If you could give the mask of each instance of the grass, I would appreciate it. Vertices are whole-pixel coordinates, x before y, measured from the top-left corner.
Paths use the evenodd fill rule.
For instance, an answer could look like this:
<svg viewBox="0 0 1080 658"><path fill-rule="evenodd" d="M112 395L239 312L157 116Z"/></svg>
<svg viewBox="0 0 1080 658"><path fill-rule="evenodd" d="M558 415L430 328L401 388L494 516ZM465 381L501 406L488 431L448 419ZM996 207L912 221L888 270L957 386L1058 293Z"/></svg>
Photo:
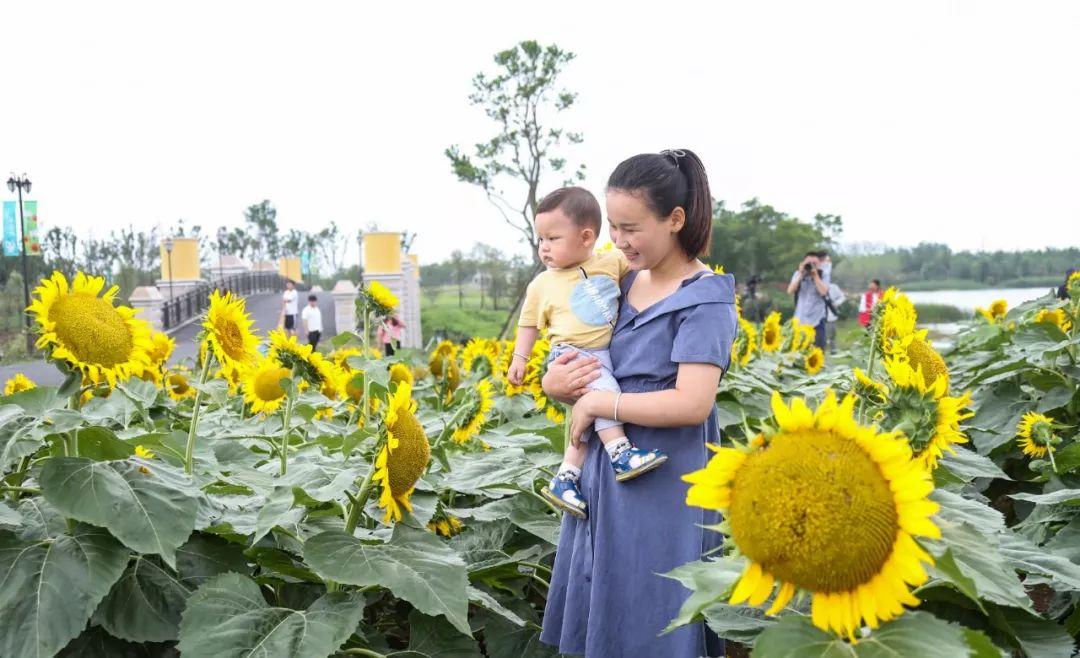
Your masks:
<svg viewBox="0 0 1080 658"><path fill-rule="evenodd" d="M916 304L915 306L920 323L932 323L955 322L970 318L971 314L957 307L946 304L936 304L928 303L926 304Z"/></svg>
<svg viewBox="0 0 1080 658"><path fill-rule="evenodd" d="M483 309L480 305L481 298L479 286L465 286L460 304L457 286L453 285L437 286L438 294L433 297L428 290L422 291L421 302L422 324L425 343L433 337L448 338L459 341L466 340L474 336L497 338L509 312L507 308L514 300L500 297L500 308L496 310L491 308L491 298L485 294Z"/></svg>

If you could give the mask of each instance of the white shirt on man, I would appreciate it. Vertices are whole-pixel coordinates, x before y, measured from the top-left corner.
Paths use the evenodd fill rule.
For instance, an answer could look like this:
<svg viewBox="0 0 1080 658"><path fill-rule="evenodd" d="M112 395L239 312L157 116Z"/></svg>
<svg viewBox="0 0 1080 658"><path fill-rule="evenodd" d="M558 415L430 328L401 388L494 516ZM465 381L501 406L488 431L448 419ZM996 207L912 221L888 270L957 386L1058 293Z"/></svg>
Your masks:
<svg viewBox="0 0 1080 658"><path fill-rule="evenodd" d="M301 313L301 319L305 322L306 329L309 333L316 331L321 332L323 328L322 325L321 310L316 306L306 305Z"/></svg>
<svg viewBox="0 0 1080 658"><path fill-rule="evenodd" d="M297 315L297 304L298 294L295 289L287 290L283 292L284 310L285 315Z"/></svg>

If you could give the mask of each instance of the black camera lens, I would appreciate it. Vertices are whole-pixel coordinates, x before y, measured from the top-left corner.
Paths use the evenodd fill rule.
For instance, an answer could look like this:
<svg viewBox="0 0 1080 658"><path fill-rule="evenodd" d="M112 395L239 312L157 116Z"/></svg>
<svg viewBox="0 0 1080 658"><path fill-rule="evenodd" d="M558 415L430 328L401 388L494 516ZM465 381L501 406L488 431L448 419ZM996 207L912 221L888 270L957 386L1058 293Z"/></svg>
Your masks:
<svg viewBox="0 0 1080 658"><path fill-rule="evenodd" d="M812 272L814 268L813 264L811 263L805 263L803 266L804 271L808 273Z"/></svg>

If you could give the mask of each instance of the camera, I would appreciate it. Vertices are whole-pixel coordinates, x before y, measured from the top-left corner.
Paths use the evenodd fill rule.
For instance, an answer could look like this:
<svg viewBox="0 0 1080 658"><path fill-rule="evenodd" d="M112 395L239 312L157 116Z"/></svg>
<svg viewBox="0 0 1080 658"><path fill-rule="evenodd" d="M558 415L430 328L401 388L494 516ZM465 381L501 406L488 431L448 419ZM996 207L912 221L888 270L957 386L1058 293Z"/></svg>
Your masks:
<svg viewBox="0 0 1080 658"><path fill-rule="evenodd" d="M809 263L804 263L803 267L803 271L807 274L811 274L814 270L815 268L813 264L808 262Z"/></svg>

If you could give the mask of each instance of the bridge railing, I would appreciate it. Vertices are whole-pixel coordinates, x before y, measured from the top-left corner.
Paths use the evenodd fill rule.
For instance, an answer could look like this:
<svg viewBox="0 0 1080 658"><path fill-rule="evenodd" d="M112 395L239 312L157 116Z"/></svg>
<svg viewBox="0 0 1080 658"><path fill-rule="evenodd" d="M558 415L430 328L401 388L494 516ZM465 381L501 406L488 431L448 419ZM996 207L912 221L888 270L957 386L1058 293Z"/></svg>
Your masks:
<svg viewBox="0 0 1080 658"><path fill-rule="evenodd" d="M212 291L231 292L235 295L244 297L254 294L284 290L286 278L275 272L244 272L226 276L210 282L201 284L197 287L165 302L162 306L162 328L167 331L180 325L207 310L209 306L209 297Z"/></svg>

